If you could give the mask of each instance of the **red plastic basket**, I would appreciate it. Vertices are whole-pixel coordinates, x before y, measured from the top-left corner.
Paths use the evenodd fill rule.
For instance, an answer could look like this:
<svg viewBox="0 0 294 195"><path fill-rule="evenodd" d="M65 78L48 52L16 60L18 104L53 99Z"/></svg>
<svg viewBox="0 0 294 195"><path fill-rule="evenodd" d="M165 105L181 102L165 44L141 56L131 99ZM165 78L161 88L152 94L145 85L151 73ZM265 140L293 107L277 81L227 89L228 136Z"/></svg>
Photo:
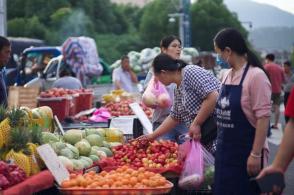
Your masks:
<svg viewBox="0 0 294 195"><path fill-rule="evenodd" d="M91 109L93 104L93 93L91 92L86 92L84 93L79 93L79 96L76 103L76 113L78 113L85 110Z"/></svg>
<svg viewBox="0 0 294 195"><path fill-rule="evenodd" d="M72 102L71 100L69 115L71 116L75 116L73 115L77 114L77 104L79 96L79 94L73 94L72 97Z"/></svg>
<svg viewBox="0 0 294 195"><path fill-rule="evenodd" d="M54 115L56 115L60 121L63 121L65 117L69 116L71 101L72 101L72 97L68 96L66 97L62 97L44 98L37 98L38 100L38 105L41 106L49 106L52 110Z"/></svg>
<svg viewBox="0 0 294 195"><path fill-rule="evenodd" d="M127 189L125 188L121 188L97 189L89 189L85 188L77 189L73 189L67 188L69 189L63 188L58 188L61 193L67 195L79 194L86 195L95 195L99 194L108 195L137 195L156 194L166 194L170 192L173 187L173 183L169 182L169 184L167 187L153 188L143 188L139 189L131 188Z"/></svg>

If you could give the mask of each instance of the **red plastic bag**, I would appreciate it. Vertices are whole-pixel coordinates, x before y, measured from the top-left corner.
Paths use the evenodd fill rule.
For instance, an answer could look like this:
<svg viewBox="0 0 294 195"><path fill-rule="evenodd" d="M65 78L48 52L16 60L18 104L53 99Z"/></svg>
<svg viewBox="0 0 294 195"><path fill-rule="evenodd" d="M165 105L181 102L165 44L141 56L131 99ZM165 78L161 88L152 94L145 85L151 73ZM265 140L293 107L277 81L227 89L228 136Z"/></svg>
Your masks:
<svg viewBox="0 0 294 195"><path fill-rule="evenodd" d="M202 147L200 143L192 140L188 140L188 141L191 145L190 150L185 160L183 170L179 180L179 185L182 189L191 190L196 190L200 187L204 180L204 164Z"/></svg>
<svg viewBox="0 0 294 195"><path fill-rule="evenodd" d="M157 108L155 107L163 108L167 108L171 106L172 101L170 96L164 85L153 76L149 82L147 87L144 93L143 92L142 100L145 105L152 108Z"/></svg>

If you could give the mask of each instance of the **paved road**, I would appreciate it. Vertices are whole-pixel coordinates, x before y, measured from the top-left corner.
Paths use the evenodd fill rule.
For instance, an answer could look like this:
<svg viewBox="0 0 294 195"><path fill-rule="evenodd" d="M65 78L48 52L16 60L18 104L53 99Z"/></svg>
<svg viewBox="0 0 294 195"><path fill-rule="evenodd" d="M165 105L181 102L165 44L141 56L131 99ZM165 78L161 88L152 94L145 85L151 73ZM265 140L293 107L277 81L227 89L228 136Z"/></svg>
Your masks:
<svg viewBox="0 0 294 195"><path fill-rule="evenodd" d="M272 135L269 140L270 153L270 157L269 162L271 163L278 149L278 147L282 138L283 133L283 129L285 125L285 122L283 116L284 108L285 107L281 106L281 114L279 128L278 130L272 130ZM294 161L292 161L285 175L286 185L283 195L294 195ZM273 116L271 120L272 122L273 120Z"/></svg>

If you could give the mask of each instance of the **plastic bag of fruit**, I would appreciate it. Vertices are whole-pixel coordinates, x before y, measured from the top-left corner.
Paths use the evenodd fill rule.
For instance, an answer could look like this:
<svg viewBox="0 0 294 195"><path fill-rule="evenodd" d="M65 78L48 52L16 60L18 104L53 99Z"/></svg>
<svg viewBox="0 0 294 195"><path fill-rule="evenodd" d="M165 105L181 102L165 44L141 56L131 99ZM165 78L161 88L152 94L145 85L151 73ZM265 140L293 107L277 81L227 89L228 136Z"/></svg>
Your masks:
<svg viewBox="0 0 294 195"><path fill-rule="evenodd" d="M213 184L215 168L215 160L213 155L204 148L206 147L202 147L202 150L204 162L204 168L205 166L204 173L204 182L202 186L205 188L211 188L211 187Z"/></svg>
<svg viewBox="0 0 294 195"><path fill-rule="evenodd" d="M157 108L155 107L163 108L167 108L171 106L172 101L170 96L164 85L153 76L149 82L147 87L144 93L143 92L142 100L145 105L152 108Z"/></svg>
<svg viewBox="0 0 294 195"><path fill-rule="evenodd" d="M193 140L186 141L191 143L191 147L189 152L185 160L183 170L179 180L179 185L182 189L191 190L196 190L200 187L204 180L204 161L203 156L202 147L200 143Z"/></svg>

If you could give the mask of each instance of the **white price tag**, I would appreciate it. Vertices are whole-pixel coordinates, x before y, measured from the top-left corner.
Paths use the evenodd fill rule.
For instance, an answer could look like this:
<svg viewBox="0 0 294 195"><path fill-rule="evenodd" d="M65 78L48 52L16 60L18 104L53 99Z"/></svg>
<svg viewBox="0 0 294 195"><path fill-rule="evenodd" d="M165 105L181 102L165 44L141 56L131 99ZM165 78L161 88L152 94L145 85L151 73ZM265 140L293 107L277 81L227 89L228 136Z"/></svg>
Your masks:
<svg viewBox="0 0 294 195"><path fill-rule="evenodd" d="M45 144L38 147L37 150L39 154L45 163L47 167L52 174L59 185L61 185L62 181L69 179L70 174L66 168L59 159L58 157L52 148L49 144Z"/></svg>
<svg viewBox="0 0 294 195"><path fill-rule="evenodd" d="M152 124L143 110L138 103L132 103L128 105L130 106L130 107L135 114L138 118L143 126L146 130L148 134L151 134L153 131Z"/></svg>
<svg viewBox="0 0 294 195"><path fill-rule="evenodd" d="M125 134L133 134L133 128L134 118L132 117L115 117L117 118L112 118L110 124L110 128L117 128L123 132Z"/></svg>

